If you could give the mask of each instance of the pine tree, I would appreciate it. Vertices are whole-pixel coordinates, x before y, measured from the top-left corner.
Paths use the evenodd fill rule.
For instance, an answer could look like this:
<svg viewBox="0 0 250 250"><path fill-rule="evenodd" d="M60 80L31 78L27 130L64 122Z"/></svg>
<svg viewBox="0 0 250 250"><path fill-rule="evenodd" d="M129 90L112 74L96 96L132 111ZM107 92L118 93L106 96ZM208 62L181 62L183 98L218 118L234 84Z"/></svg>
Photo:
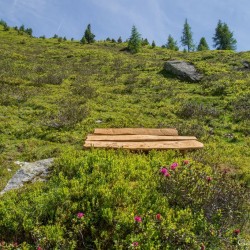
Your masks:
<svg viewBox="0 0 250 250"><path fill-rule="evenodd" d="M179 49L178 44L177 46L177 41L173 40L175 39L170 35L169 34L167 43L164 47L171 50L178 51Z"/></svg>
<svg viewBox="0 0 250 250"><path fill-rule="evenodd" d="M142 40L142 46L150 45L149 44L149 43L147 39L147 38L143 39Z"/></svg>
<svg viewBox="0 0 250 250"><path fill-rule="evenodd" d="M233 32L230 31L228 26L226 23L222 23L220 19L215 30L215 34L213 38L214 43L214 47L218 50L236 50L236 46L237 42L235 38L233 36Z"/></svg>
<svg viewBox="0 0 250 250"><path fill-rule="evenodd" d="M186 18L184 25L183 31L181 39L181 42L184 47L187 46L187 50L188 52L193 50L194 48L193 40L192 35L191 28L187 21L187 20Z"/></svg>
<svg viewBox="0 0 250 250"><path fill-rule="evenodd" d="M33 31L32 28L27 28L25 31L28 35L32 36Z"/></svg>
<svg viewBox="0 0 250 250"><path fill-rule="evenodd" d="M198 47L197 46L197 51L202 51L209 50L209 47L206 41L205 37L202 37L200 40Z"/></svg>
<svg viewBox="0 0 250 250"><path fill-rule="evenodd" d="M153 40L151 45L153 49L154 48L156 47L155 41Z"/></svg>
<svg viewBox="0 0 250 250"><path fill-rule="evenodd" d="M19 27L19 31L20 31L24 32L25 30L25 28L23 24Z"/></svg>
<svg viewBox="0 0 250 250"><path fill-rule="evenodd" d="M8 26L6 22L3 23L4 31L9 31L10 27Z"/></svg>
<svg viewBox="0 0 250 250"><path fill-rule="evenodd" d="M122 39L121 36L120 36L117 41L118 43L122 43Z"/></svg>
<svg viewBox="0 0 250 250"><path fill-rule="evenodd" d="M81 40L80 42L83 44L88 43L88 44L93 43L95 42L94 37L95 39L95 35L91 32L91 26L89 23L85 31L84 35Z"/></svg>
<svg viewBox="0 0 250 250"><path fill-rule="evenodd" d="M141 36L134 25L132 26L131 35L128 42L128 48L131 53L138 53L140 50L142 45L141 42L142 41Z"/></svg>

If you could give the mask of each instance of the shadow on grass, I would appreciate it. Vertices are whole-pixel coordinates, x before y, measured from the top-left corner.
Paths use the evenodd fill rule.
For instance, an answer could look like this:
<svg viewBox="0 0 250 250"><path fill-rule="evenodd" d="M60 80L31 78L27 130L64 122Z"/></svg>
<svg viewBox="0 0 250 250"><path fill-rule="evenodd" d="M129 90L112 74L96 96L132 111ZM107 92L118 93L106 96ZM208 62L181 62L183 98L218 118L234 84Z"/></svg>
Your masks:
<svg viewBox="0 0 250 250"><path fill-rule="evenodd" d="M161 75L166 78L171 79L175 79L180 80L177 76L172 73L168 72L164 69L162 69L162 70L157 73L157 74Z"/></svg>

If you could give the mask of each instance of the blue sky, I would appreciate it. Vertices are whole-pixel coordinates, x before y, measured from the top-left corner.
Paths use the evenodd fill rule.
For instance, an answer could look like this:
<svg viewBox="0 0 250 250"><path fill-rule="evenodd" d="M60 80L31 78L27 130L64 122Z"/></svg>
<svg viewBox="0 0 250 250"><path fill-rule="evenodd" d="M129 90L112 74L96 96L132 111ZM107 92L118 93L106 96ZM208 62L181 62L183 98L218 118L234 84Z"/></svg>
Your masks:
<svg viewBox="0 0 250 250"><path fill-rule="evenodd" d="M175 1L167 0L0 0L0 18L7 22L11 26L19 26L24 24L26 28L33 28L33 36L42 36L51 37L55 34L64 37L80 40L88 23L90 23L97 40L103 40L108 37L117 39L120 35L123 40L129 38L132 25L135 25L142 36L150 41L155 40L156 44L160 46L166 43L169 33L177 40L179 45L185 18L187 18L193 33L194 42L197 44L202 36L206 38L211 49L213 44L212 40L218 20L220 19L227 24L237 40L237 51L243 51L250 50L250 36L249 32L250 14L250 0L173 0Z"/></svg>

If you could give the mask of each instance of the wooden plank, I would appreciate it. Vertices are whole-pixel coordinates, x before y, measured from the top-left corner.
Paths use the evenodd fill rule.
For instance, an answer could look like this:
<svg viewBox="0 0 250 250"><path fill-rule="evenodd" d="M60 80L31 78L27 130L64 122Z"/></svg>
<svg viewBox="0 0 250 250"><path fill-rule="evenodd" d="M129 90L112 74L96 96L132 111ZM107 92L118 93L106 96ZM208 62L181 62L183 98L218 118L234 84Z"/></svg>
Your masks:
<svg viewBox="0 0 250 250"><path fill-rule="evenodd" d="M178 135L178 131L174 128L165 128L161 129L149 128L96 128L94 132L94 134L103 135L149 135L172 136L176 136Z"/></svg>
<svg viewBox="0 0 250 250"><path fill-rule="evenodd" d="M123 142L103 141L86 141L84 145L85 148L92 148L90 147L99 148L115 148L113 149L121 148L135 150L141 150L162 149L177 149L181 150L194 149L204 148L204 145L196 140L187 140L185 141L168 141L148 142Z"/></svg>
<svg viewBox="0 0 250 250"><path fill-rule="evenodd" d="M132 141L136 142L147 141L175 141L192 140L196 140L197 138L193 136L167 136L147 135L103 135L89 134L86 140L89 141L120 141L127 142Z"/></svg>

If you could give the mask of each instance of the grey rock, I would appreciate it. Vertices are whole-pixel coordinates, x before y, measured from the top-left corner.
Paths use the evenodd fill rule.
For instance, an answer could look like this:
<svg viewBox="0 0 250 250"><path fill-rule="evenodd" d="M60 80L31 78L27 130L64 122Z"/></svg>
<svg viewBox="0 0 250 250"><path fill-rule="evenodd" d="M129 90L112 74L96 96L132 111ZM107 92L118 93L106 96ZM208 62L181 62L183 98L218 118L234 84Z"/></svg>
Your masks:
<svg viewBox="0 0 250 250"><path fill-rule="evenodd" d="M248 61L242 61L242 63L245 69L250 69L250 62Z"/></svg>
<svg viewBox="0 0 250 250"><path fill-rule="evenodd" d="M10 190L15 189L22 187L25 183L32 183L38 181L45 181L46 178L49 172L49 168L52 164L54 160L53 158L49 158L49 159L40 160L35 162L30 163L28 162L22 162L16 161L15 163L21 167L14 175L9 181L6 186L0 193L0 194L4 194L6 192Z"/></svg>
<svg viewBox="0 0 250 250"><path fill-rule="evenodd" d="M192 82L198 82L202 79L203 75L197 71L193 64L187 62L176 60L170 60L172 61L167 61L165 65L165 70L170 73L175 75L180 79Z"/></svg>

